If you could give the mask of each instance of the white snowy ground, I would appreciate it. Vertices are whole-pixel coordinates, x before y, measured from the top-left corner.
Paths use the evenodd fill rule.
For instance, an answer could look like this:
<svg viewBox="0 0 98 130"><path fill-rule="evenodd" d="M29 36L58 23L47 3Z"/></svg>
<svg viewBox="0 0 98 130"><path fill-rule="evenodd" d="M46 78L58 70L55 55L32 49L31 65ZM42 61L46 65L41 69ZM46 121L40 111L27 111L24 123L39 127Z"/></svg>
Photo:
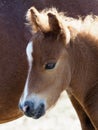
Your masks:
<svg viewBox="0 0 98 130"><path fill-rule="evenodd" d="M25 116L14 121L8 123L0 124L0 130L81 130L81 127L78 119L74 109L73 108L68 98L66 93L64 92L63 92L56 105L47 112L46 115L41 118L37 120L33 120L35 119L25 117Z"/></svg>

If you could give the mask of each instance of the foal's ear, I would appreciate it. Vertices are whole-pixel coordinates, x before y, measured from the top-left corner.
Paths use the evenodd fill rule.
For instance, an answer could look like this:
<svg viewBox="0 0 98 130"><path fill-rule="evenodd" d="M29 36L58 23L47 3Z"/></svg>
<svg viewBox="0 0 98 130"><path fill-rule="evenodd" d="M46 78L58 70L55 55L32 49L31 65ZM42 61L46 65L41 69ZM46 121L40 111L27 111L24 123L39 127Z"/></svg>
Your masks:
<svg viewBox="0 0 98 130"><path fill-rule="evenodd" d="M50 30L50 29L48 21L48 16L44 14L43 16L43 13L39 12L35 7L31 7L28 11L26 17L27 15L27 20L28 20L33 30L33 32L42 31L42 32L46 32Z"/></svg>
<svg viewBox="0 0 98 130"><path fill-rule="evenodd" d="M39 12L33 7L32 7L27 11L26 18L27 20L30 24L33 30L33 31L37 31L39 28L37 21L37 16L38 18Z"/></svg>
<svg viewBox="0 0 98 130"><path fill-rule="evenodd" d="M59 34L61 29L59 25L59 22L56 16L57 15L55 15L51 13L46 14L48 15L48 17L50 29L52 31L56 34L58 35Z"/></svg>
<svg viewBox="0 0 98 130"><path fill-rule="evenodd" d="M59 36L63 39L66 44L69 43L70 39L70 33L68 28L66 27L68 26L64 27L63 24L63 20L61 23L60 19L61 18L56 15L51 13L50 13L46 14L48 15L49 24L50 28L51 31L55 33L53 34L56 34L57 38Z"/></svg>

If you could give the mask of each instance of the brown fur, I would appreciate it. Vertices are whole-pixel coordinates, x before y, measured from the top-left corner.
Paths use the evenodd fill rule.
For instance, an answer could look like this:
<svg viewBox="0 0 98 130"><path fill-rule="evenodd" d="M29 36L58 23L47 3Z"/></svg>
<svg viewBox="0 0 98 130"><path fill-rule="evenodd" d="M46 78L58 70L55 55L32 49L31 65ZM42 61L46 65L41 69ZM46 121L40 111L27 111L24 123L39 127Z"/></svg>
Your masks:
<svg viewBox="0 0 98 130"><path fill-rule="evenodd" d="M36 7L40 10L46 7L51 7L51 6L55 7L60 10L62 10L68 12L68 15L72 16L77 17L77 15L85 15L90 13L91 12L95 13L93 14L98 14L98 2L95 0L88 2L88 0L38 0L11 0L0 0L0 123L6 122L12 120L13 120L21 116L22 116L22 114L19 110L18 108L18 104L19 98L23 89L26 77L27 71L27 64L25 52L25 49L31 37L31 35L27 28L25 28L25 14L26 12L32 5Z"/></svg>
<svg viewBox="0 0 98 130"><path fill-rule="evenodd" d="M76 110L80 120L81 124L83 130L98 130L98 74L98 28L97 30L98 24L98 16L87 16L83 21L81 18L77 19L66 17L61 13L58 13L56 9L52 9L46 10L39 12L33 7L28 10L27 18L33 29L32 31L33 35L33 66L29 75L28 92L27 99L32 99L33 92L42 98L47 100L48 108L55 103L59 96L61 92L65 89L68 93L73 105ZM44 66L47 63L52 62L52 58L56 64L55 68L51 70L45 70ZM24 93L21 98L22 101Z"/></svg>

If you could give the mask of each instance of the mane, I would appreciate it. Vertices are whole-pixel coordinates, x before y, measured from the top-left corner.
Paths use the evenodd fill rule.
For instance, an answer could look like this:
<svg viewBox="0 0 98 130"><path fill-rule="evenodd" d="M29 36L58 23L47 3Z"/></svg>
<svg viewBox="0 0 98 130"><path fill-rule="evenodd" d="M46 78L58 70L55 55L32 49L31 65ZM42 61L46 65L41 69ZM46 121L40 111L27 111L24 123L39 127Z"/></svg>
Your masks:
<svg viewBox="0 0 98 130"><path fill-rule="evenodd" d="M97 30L98 24L98 16L94 15L88 15L84 18L80 17L77 19L71 17L67 17L65 14L67 13L63 12L58 12L56 8L48 8L50 9L45 9L39 12L40 16L39 17L41 26L42 24L43 26L42 25L44 31L45 30L46 32L50 31L50 28L48 20L48 14L51 13L55 15L59 22L59 24L62 28L66 28L66 27L70 28L70 27L74 28L77 32L78 33L83 33L81 32L85 33L84 32L93 36L97 38L98 38L98 28ZM32 24L32 23L30 15L30 8L29 11L27 13L26 17L30 24ZM33 24L33 32L36 32L36 29Z"/></svg>
<svg viewBox="0 0 98 130"><path fill-rule="evenodd" d="M59 21L59 23L62 23L63 27L68 26L66 27L71 27L77 30L79 34L80 32L83 33L81 32L85 33L84 32L88 34L90 34L96 37L97 39L98 37L98 27L97 29L98 25L98 16L92 14L90 15L85 16L84 18L80 17L78 19L70 17L65 16L66 13L62 12L58 12L57 9L53 8L49 9L46 9L42 11L43 15L45 12L46 14L50 13L50 12L55 14Z"/></svg>

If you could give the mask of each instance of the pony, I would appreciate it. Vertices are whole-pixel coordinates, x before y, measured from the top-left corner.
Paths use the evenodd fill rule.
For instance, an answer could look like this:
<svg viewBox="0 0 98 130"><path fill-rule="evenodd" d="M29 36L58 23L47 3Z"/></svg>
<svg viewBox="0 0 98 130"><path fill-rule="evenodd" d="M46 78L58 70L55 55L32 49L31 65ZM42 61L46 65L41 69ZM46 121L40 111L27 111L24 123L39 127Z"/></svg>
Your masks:
<svg viewBox="0 0 98 130"><path fill-rule="evenodd" d="M88 2L88 0L61 0L0 0L0 123L2 123L10 121L20 117L23 114L19 111L18 106L18 102L24 87L28 69L27 66L27 61L25 51L27 45L32 35L31 35L29 27L24 26L26 22L25 17L25 15L28 9L32 6L34 6L38 8L38 10L44 9L46 7L51 7L53 6L59 9L59 11L67 11L69 16L77 17L77 15L85 15L90 13L91 12L95 13L93 14L98 14L98 2L95 0Z"/></svg>
<svg viewBox="0 0 98 130"><path fill-rule="evenodd" d="M73 105L77 113L80 120L82 129L85 130L98 130L98 28L97 30L98 24L98 16L93 15L89 15L84 18L79 18L77 19L70 17L65 16L63 12L58 12L55 8L45 9L40 12L35 8L31 7L28 11L26 17L31 28L32 38L28 44L26 50L27 57L28 61L28 74L25 85L24 90L19 103L20 108L25 115L32 118L37 119L44 115L47 109L54 105L63 90L66 90Z"/></svg>

